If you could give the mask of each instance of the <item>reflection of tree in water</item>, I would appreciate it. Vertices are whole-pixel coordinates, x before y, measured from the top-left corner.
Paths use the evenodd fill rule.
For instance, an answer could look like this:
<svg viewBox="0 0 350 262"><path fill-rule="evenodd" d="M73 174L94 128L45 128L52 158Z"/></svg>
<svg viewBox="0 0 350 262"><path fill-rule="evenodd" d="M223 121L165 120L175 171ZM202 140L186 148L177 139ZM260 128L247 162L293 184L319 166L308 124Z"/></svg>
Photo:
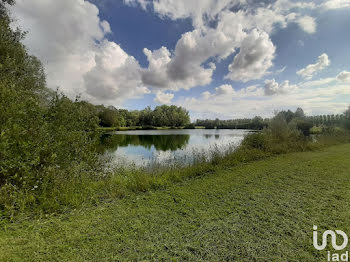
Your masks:
<svg viewBox="0 0 350 262"><path fill-rule="evenodd" d="M99 148L100 152L103 153L107 150L110 151L115 151L119 147L125 147L129 145L138 146L142 146L149 149L153 146L158 150L165 151L169 150L174 151L182 148L187 145L189 141L190 135L185 134L181 135L129 135L122 134L118 135L103 135L101 138L101 142Z"/></svg>

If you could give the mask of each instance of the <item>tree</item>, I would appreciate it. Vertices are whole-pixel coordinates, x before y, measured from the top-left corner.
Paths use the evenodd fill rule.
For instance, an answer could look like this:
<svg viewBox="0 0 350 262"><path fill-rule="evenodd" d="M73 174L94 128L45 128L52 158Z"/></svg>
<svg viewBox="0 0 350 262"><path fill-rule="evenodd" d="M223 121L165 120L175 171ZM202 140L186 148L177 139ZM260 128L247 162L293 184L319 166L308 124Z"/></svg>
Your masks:
<svg viewBox="0 0 350 262"><path fill-rule="evenodd" d="M299 107L299 109L298 107L294 114L294 117L300 118L304 118L305 116L305 114L302 108Z"/></svg>
<svg viewBox="0 0 350 262"><path fill-rule="evenodd" d="M344 113L346 119L350 120L350 104L348 108Z"/></svg>
<svg viewBox="0 0 350 262"><path fill-rule="evenodd" d="M342 122L343 122L343 126L347 129L350 130L350 105L347 110L344 113L344 118Z"/></svg>
<svg viewBox="0 0 350 262"><path fill-rule="evenodd" d="M28 54L26 48L21 42L25 34L18 29L12 30L10 26L10 18L6 9L6 4L14 4L11 0L1 0L0 5L1 18L0 23L0 134L0 191L8 184L15 190L20 189L30 190L34 185L38 186L45 181L50 181L57 173L61 173L68 177L73 169L77 172L78 167L87 170L87 166L91 166L96 161L95 143L97 139L95 130L98 124L98 120L94 106L88 103L77 100L73 101L56 91L49 90L46 86L45 73L40 61L35 57ZM0 210L4 206L0 198Z"/></svg>

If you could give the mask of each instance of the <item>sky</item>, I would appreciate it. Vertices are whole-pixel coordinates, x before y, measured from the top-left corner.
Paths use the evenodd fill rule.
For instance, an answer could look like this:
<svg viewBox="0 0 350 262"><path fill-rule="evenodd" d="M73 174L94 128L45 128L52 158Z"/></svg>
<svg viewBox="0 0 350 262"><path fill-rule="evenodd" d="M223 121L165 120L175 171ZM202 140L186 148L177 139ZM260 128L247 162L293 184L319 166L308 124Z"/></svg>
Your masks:
<svg viewBox="0 0 350 262"><path fill-rule="evenodd" d="M14 18L13 27L19 27L29 32L23 41L30 52L41 60L45 69L48 88L57 88L72 98L78 96L95 104L103 104L133 110L165 104L182 106L189 110L192 119L214 118L227 119L259 116L270 117L278 110L302 108L309 115L343 113L350 103L350 0L300 1L282 0L124 0L17 0L15 6L11 7L11 13Z"/></svg>

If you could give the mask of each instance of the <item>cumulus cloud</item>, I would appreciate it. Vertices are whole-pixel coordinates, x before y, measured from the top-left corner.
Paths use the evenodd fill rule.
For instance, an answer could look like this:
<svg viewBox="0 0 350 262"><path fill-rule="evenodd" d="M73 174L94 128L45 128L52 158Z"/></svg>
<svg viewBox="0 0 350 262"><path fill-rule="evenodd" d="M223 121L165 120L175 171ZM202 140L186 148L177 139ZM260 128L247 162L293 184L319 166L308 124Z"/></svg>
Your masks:
<svg viewBox="0 0 350 262"><path fill-rule="evenodd" d="M124 3L130 6L140 6L143 10L147 10L147 8L151 3L150 1L146 0L124 0Z"/></svg>
<svg viewBox="0 0 350 262"><path fill-rule="evenodd" d="M295 109L301 106L307 114L317 114L342 113L348 105L347 101L340 102L336 100L345 96L350 96L350 89L348 85L339 85L333 84L328 86L315 88L293 88L293 92L288 92L281 95L264 95L265 89L255 86L250 86L239 90L233 95L220 96L215 93L205 92L199 97L190 97L178 100L175 104L185 106L191 113L194 118L213 118L218 117L223 118L238 118L253 117L257 115L264 117L269 117L273 116L274 111L279 110ZM279 88L282 86L292 86L284 81L282 84L278 84Z"/></svg>
<svg viewBox="0 0 350 262"><path fill-rule="evenodd" d="M269 36L275 28L284 27L291 22L297 22L308 34L316 31L316 23L312 17L299 14L289 11L292 9L313 8L314 4L298 2L291 2L287 0L279 0L270 4L259 4L238 0L213 1L209 0L158 0L147 2L160 17L166 17L174 20L188 18L192 19L194 30L183 34L177 43L174 52L170 53L164 46L158 50L144 50L149 62L149 66L143 73L142 78L145 84L158 88L177 90L181 88L188 89L193 87L211 83L213 73L215 69L215 64L205 64L210 59L214 62L234 54L236 50L241 49L229 67L229 72L225 78L245 82L262 78L273 65L273 60L275 53L275 48ZM140 2L137 0L132 0L132 2Z"/></svg>
<svg viewBox="0 0 350 262"><path fill-rule="evenodd" d="M316 31L316 23L314 18L309 16L303 16L299 18L298 17L297 22L302 29L306 32L310 34L315 33Z"/></svg>
<svg viewBox="0 0 350 262"><path fill-rule="evenodd" d="M329 0L320 5L322 8L327 9L332 9L349 8L350 6L350 0Z"/></svg>
<svg viewBox="0 0 350 262"><path fill-rule="evenodd" d="M154 100L156 102L162 104L170 104L173 98L174 98L174 94L170 93L164 93L160 91L159 90L156 94L156 96Z"/></svg>
<svg viewBox="0 0 350 262"><path fill-rule="evenodd" d="M234 6L244 1L236 0L223 0L219 1L205 0L178 0L174 1L170 0L158 0L153 2L154 11L162 17L168 17L172 19L181 19L191 17L195 28L201 27L206 23L205 19L213 20L220 12Z"/></svg>
<svg viewBox="0 0 350 262"><path fill-rule="evenodd" d="M343 82L350 82L350 72L348 71L343 71L337 75L336 78L338 81Z"/></svg>
<svg viewBox="0 0 350 262"><path fill-rule="evenodd" d="M188 89L197 86L207 85L211 82L213 73L216 67L214 63L204 64L212 57L220 59L224 58L231 54L242 41L246 34L242 30L240 25L233 26L229 29L221 29L223 30L209 29L203 30L197 29L183 34L177 43L173 54L165 47L152 51L144 48L144 53L147 57L149 64L148 68L142 72L142 79L145 84L153 87L177 90L181 88Z"/></svg>
<svg viewBox="0 0 350 262"><path fill-rule="evenodd" d="M274 57L275 47L269 37L265 32L260 32L257 30L253 30L251 34L246 37L243 41L241 46L240 51L234 59L232 64L229 67L229 74L225 77L232 80L246 82L250 80L259 79L264 76L269 68L273 65L272 61Z"/></svg>
<svg viewBox="0 0 350 262"><path fill-rule="evenodd" d="M288 80L286 80L280 84L275 81L275 79L271 79L273 80L265 80L264 90L264 94L267 96L269 96L281 94L287 94L292 92L296 90L298 86L294 85L290 85Z"/></svg>
<svg viewBox="0 0 350 262"><path fill-rule="evenodd" d="M305 82L300 85L303 87L317 87L327 85L335 81L335 78L333 77L329 77L331 78L323 78L318 80L308 81Z"/></svg>
<svg viewBox="0 0 350 262"><path fill-rule="evenodd" d="M266 80L263 87L254 85L245 87L238 90L231 91L230 85L223 87L221 86L213 89L215 92L205 91L198 98L194 97L190 97L178 100L176 104L184 106L188 109L195 118L216 118L214 117L227 118L252 117L259 115L266 117L272 116L274 111L286 109L295 109L301 106L307 114L328 114L341 113L349 106L347 101L350 96L349 80L350 72L344 71L333 77L303 82L297 85L291 85L288 80L278 83L274 79L270 80ZM228 92L223 91L228 89Z"/></svg>
<svg viewBox="0 0 350 262"><path fill-rule="evenodd" d="M310 80L313 76L315 74L330 65L330 61L327 54L325 52L318 57L318 59L315 64L311 64L304 68L296 72L299 75L308 80Z"/></svg>
<svg viewBox="0 0 350 262"><path fill-rule="evenodd" d="M211 97L211 93L208 91L206 91L202 93L201 96L202 98L206 100L210 98Z"/></svg>
<svg viewBox="0 0 350 262"><path fill-rule="evenodd" d="M142 71L142 79L144 84L156 88L168 89L172 90L187 89L197 86L209 84L216 65L212 64L207 68L205 68L198 62L188 60L181 66L178 61L182 59L171 55L167 48L163 47L153 52L144 48L144 52L147 57L150 66Z"/></svg>
<svg viewBox="0 0 350 262"><path fill-rule="evenodd" d="M244 21L244 25L248 29L257 28L270 33L273 29L274 25L278 24L281 27L286 27L288 23L294 21L299 15L289 10L297 8L299 9L316 8L314 3L283 0L259 2L260 1L232 0L223 0L219 1L205 0L160 0L150 1L147 2L153 5L154 11L161 17L166 17L174 20L178 19L191 18L195 28L200 28L207 25L212 21L214 21L224 13L237 14L236 21L235 23ZM127 0L133 2L139 2L142 0ZM236 9L236 13L232 11Z"/></svg>
<svg viewBox="0 0 350 262"><path fill-rule="evenodd" d="M235 91L231 85L225 84L227 85L222 85L219 87L215 88L217 96L218 95L231 95L235 94Z"/></svg>
<svg viewBox="0 0 350 262"><path fill-rule="evenodd" d="M137 61L126 53L115 43L107 41L105 36L112 32L108 21L101 21L98 8L89 2L81 0L72 1L68 0L47 0L43 1L37 0L28 1L18 0L11 10L17 20L12 26L18 26L29 31L24 41L30 52L38 57L43 63L47 76L48 87L55 89L58 87L70 97L74 97L81 94L82 98L98 103L110 101L114 99L123 100L150 91L142 86L139 68Z"/></svg>
<svg viewBox="0 0 350 262"><path fill-rule="evenodd" d="M141 80L141 76L139 72L140 68L138 63L134 57L130 56L118 45L116 43L105 40L99 47L101 49L96 52L95 59L95 64L93 68L85 74L83 76L84 81L87 93L100 101L115 101L125 97L133 97L150 92L147 88L142 86Z"/></svg>
<svg viewBox="0 0 350 262"><path fill-rule="evenodd" d="M200 98L206 100L210 99L214 101L226 101L234 98L236 99L240 98L255 97L260 97L264 95L264 93L263 88L259 87L255 85L245 87L238 90L236 90L231 86L233 85L225 84L215 88L213 93L206 91L201 94Z"/></svg>
<svg viewBox="0 0 350 262"><path fill-rule="evenodd" d="M218 61L232 56L226 77L231 80L245 82L263 78L272 66L276 49L269 36L279 28L284 28L290 23L297 23L307 33L316 32L316 23L313 17L306 16L302 9L313 9L317 6L310 2L298 2L286 0L266 1L226 0L219 1L205 0L123 0L129 6L140 6L143 10L154 11L158 16L169 18L173 20L187 18L192 20L193 30L182 35L173 51L164 46L156 50L143 49L148 61L147 68L141 68L138 62L132 55L128 54L116 43L107 40L105 35L113 33L109 24L99 18L99 11L94 4L83 0L59 0L33 1L17 0L17 4L12 9L13 13L18 19L18 25L29 31L25 43L31 52L42 60L48 76L48 84L52 89L59 85L62 91L72 97L79 94L84 98L97 103L122 101L134 97L139 97L152 91L156 94L155 101L159 103L170 103L175 94L163 92L167 90L176 91L210 84ZM281 94L293 88L287 81L280 84L274 82L269 90L264 87L252 86L235 91L230 85L218 86L212 94L208 91L202 94L201 99L232 97L253 97L267 93ZM311 79L314 74L330 64L327 54L322 54L316 63L296 72L306 79ZM329 9L347 7L348 1L343 0L333 0L323 3ZM345 81L345 73L338 76L338 81Z"/></svg>

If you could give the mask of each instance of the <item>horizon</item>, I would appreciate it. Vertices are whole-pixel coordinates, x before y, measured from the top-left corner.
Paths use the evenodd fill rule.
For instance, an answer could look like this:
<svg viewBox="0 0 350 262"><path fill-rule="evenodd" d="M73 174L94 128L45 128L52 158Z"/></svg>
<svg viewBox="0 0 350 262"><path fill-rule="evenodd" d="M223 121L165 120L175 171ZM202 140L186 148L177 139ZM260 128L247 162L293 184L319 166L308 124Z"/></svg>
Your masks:
<svg viewBox="0 0 350 262"><path fill-rule="evenodd" d="M350 35L345 33L350 20L350 1L290 1L284 0L259 2L255 1L174 1L129 0L119 1L106 0L74 1L59 1L49 0L45 2L17 0L11 11L16 20L13 24L29 32L23 42L30 52L41 60L46 71L48 88L54 89L58 88L71 98L79 95L90 103L109 105L130 110L138 110L163 104L181 106L189 110L192 119L233 119L260 116L264 118L273 116L275 111L303 108L307 115L341 114L347 109L350 99L350 55L347 51Z"/></svg>

